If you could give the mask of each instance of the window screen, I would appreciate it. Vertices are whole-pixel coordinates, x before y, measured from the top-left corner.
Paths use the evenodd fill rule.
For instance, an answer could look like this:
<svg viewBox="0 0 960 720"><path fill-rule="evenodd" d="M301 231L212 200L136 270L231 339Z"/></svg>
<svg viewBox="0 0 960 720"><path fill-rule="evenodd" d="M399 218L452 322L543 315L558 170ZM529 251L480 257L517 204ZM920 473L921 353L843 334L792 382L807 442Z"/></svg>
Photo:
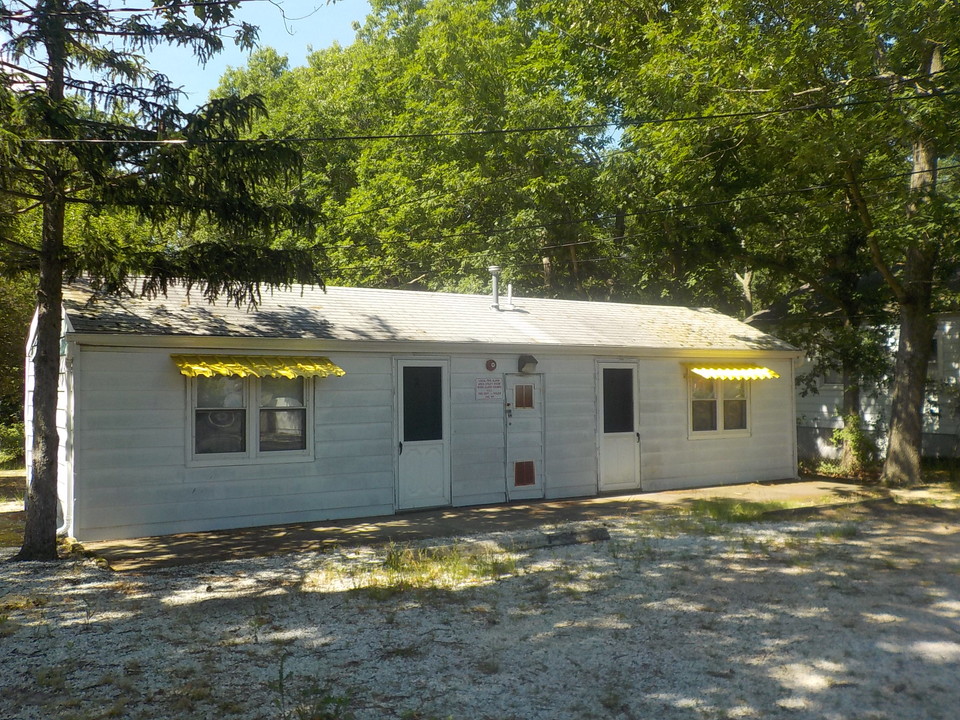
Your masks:
<svg viewBox="0 0 960 720"><path fill-rule="evenodd" d="M603 404L603 415L604 433L634 432L633 391L633 370L629 368L603 368L602 380Z"/></svg>
<svg viewBox="0 0 960 720"><path fill-rule="evenodd" d="M427 366L404 366L402 382L404 442L417 441L438 440L443 438L442 393L442 368Z"/></svg>

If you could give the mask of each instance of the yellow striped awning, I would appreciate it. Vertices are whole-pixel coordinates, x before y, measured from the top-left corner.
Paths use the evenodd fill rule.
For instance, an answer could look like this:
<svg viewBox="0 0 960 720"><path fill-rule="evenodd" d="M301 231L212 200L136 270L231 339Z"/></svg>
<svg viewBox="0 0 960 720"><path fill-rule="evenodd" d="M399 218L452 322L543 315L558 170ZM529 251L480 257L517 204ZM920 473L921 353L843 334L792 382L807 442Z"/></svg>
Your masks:
<svg viewBox="0 0 960 720"><path fill-rule="evenodd" d="M705 364L689 363L685 365L692 373L708 379L757 380L772 379L781 377L778 373L769 368L751 364Z"/></svg>
<svg viewBox="0 0 960 720"><path fill-rule="evenodd" d="M345 375L345 371L325 357L258 356L236 355L172 355L171 358L184 376L191 377L203 376L208 378L217 375L226 376L283 377L287 378L341 376Z"/></svg>

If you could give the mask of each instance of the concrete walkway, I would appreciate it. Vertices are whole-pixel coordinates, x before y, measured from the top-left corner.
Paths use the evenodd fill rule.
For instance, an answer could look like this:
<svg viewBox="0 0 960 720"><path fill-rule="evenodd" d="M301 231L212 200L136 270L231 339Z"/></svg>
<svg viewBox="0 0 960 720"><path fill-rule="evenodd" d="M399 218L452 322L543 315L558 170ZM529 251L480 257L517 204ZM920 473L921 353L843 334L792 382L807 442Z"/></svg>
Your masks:
<svg viewBox="0 0 960 720"><path fill-rule="evenodd" d="M316 551L335 546L370 544L450 537L523 529L558 523L593 520L651 511L664 507L682 507L698 499L727 498L755 502L782 502L800 505L824 505L857 501L877 496L877 492L860 486L818 479L793 482L761 483L553 501L535 501L461 508L444 508L379 517L270 526L85 543L84 548L107 560L111 568L118 571L129 571L285 553Z"/></svg>

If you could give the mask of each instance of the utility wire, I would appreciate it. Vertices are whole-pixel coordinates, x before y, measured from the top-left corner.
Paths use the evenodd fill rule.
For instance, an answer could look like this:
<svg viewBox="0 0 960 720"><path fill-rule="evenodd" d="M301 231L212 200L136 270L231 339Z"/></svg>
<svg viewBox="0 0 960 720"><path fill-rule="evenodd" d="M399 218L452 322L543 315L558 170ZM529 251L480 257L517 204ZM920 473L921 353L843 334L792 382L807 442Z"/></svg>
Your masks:
<svg viewBox="0 0 960 720"><path fill-rule="evenodd" d="M150 140L105 138L22 138L18 142L30 144L89 144L162 146L167 145L183 145L196 146L216 144L304 144L355 141L408 140L544 133L562 131L596 130L608 128L620 128L725 119L766 117L801 112L846 108L884 103L893 103L914 100L927 101L960 94L959 90L916 94L906 96L801 105L793 108L778 108L762 110L680 116L634 120L627 119L595 123L499 128L484 130L450 131L439 132L370 134L277 138L207 138L201 139L179 138Z"/></svg>

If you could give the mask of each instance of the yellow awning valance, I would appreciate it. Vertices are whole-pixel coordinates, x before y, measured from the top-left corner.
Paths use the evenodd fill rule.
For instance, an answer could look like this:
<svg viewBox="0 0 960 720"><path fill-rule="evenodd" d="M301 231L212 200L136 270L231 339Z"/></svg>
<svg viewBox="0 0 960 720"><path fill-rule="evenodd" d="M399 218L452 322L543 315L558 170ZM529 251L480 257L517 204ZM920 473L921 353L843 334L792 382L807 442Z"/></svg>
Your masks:
<svg viewBox="0 0 960 720"><path fill-rule="evenodd" d="M345 371L325 357L254 356L238 355L172 355L171 358L184 376L191 377L203 376L210 377L217 375L228 376L283 377L287 378L341 376L345 375Z"/></svg>
<svg viewBox="0 0 960 720"><path fill-rule="evenodd" d="M702 377L709 379L759 380L779 378L779 374L768 368L750 364L705 364L689 363L685 366L692 372Z"/></svg>

